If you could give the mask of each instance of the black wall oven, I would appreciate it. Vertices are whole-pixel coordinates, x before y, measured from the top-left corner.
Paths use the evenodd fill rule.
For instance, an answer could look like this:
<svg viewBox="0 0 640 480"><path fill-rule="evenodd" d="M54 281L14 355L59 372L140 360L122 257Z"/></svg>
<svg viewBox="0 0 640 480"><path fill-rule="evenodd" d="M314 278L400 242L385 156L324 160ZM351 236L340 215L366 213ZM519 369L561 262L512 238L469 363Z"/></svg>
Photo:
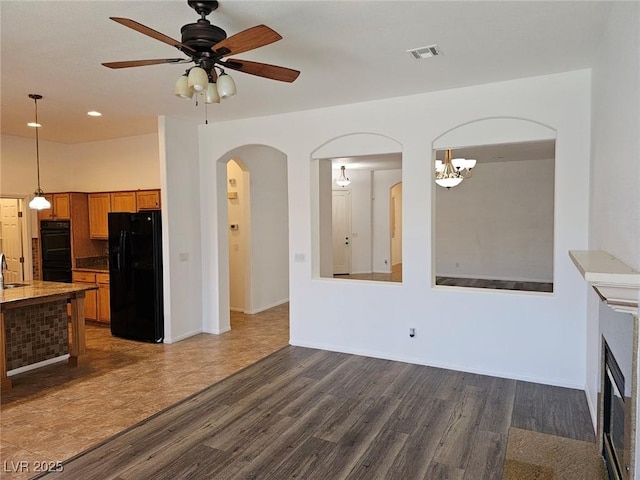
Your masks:
<svg viewBox="0 0 640 480"><path fill-rule="evenodd" d="M41 222L40 226L42 265L42 280L47 281L63 282L70 283L72 280L72 267L71 246L70 221L50 221L46 220Z"/></svg>

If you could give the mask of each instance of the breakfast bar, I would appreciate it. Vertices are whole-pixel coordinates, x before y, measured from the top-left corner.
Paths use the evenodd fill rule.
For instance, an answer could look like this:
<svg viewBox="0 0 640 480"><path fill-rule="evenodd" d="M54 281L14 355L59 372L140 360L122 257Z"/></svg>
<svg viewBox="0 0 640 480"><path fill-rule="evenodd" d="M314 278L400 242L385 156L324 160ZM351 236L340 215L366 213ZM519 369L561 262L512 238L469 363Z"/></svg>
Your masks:
<svg viewBox="0 0 640 480"><path fill-rule="evenodd" d="M28 283L8 285L0 291L0 387L5 391L11 388L12 383L7 374L8 366L11 370L13 365L22 367L25 362L34 363L33 358L38 362L49 356L55 356L59 353L69 354L68 362L71 367L76 367L87 362L85 336L84 301L86 291L98 288L91 285L42 281L33 281ZM12 346L12 351L7 351L7 345L20 335L29 340L23 345ZM21 356L21 348L28 342L28 350L33 354L32 358L11 358ZM64 342L64 353L46 344L49 339L54 339L57 344ZM71 335L68 334L67 304L70 304L71 328Z"/></svg>

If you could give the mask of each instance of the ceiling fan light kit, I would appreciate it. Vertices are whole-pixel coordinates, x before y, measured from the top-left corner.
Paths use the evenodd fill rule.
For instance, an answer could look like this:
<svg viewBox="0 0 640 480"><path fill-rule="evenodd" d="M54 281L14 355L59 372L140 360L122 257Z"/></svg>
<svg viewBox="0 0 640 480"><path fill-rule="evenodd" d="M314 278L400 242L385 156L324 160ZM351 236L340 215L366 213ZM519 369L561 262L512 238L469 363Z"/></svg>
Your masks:
<svg viewBox="0 0 640 480"><path fill-rule="evenodd" d="M182 98L193 98L194 94L204 94L205 103L218 103L222 100L236 95L237 91L235 83L231 76L225 73L223 67L257 76L290 83L296 80L301 72L289 68L226 57L255 49L275 42L283 38L276 32L263 24L242 31L229 37L224 30L211 24L205 17L218 8L218 1L212 0L193 1L189 0L187 4L201 16L196 22L184 25L181 29L181 38L180 42L133 20L119 17L109 17L114 21L164 43L175 47L191 59L174 58L111 62L103 63L106 67L114 69L172 63L196 63L186 73L177 80L174 91L175 95ZM214 86L217 92L213 91Z"/></svg>
<svg viewBox="0 0 640 480"><path fill-rule="evenodd" d="M188 78L186 74L178 78L176 82L174 92L176 96L183 98L192 98L193 94L193 90L189 87L188 82Z"/></svg>
<svg viewBox="0 0 640 480"><path fill-rule="evenodd" d="M196 93L200 92L206 89L208 84L208 76L205 70L199 67L194 67L190 69L188 76L188 86L193 89Z"/></svg>
<svg viewBox="0 0 640 480"><path fill-rule="evenodd" d="M451 149L445 149L445 161L437 160L435 162L435 182L440 186L449 189L458 185L465 179L470 178L472 175L471 170L476 166L476 159L470 159L458 158L452 159L452 153Z"/></svg>

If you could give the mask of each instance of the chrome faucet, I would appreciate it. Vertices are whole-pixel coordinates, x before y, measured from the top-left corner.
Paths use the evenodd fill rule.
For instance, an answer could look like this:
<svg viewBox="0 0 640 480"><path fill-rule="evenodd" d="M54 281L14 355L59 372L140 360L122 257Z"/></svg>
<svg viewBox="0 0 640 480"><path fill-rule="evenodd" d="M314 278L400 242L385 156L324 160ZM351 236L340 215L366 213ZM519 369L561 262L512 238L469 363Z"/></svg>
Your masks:
<svg viewBox="0 0 640 480"><path fill-rule="evenodd" d="M1 291L4 287L4 270L8 268L5 255L4 253L0 253L0 289Z"/></svg>

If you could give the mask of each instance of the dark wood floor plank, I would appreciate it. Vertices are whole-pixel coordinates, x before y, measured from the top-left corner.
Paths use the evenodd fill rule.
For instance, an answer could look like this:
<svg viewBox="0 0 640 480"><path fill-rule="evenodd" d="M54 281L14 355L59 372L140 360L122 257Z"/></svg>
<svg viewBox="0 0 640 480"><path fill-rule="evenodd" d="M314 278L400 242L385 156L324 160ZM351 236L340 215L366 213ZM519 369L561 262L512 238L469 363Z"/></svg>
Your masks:
<svg viewBox="0 0 640 480"><path fill-rule="evenodd" d="M427 472L424 477L424 480L463 480L464 478L465 471L448 465L440 464L434 461L430 466Z"/></svg>
<svg viewBox="0 0 640 480"><path fill-rule="evenodd" d="M517 382L511 426L518 428L592 442L595 438L585 394L583 391L572 389L519 381Z"/></svg>
<svg viewBox="0 0 640 480"><path fill-rule="evenodd" d="M480 430L476 434L469 460L465 469L464 480L501 480L506 449L507 439L508 434L503 434Z"/></svg>
<svg viewBox="0 0 640 480"><path fill-rule="evenodd" d="M347 480L365 480L376 479L385 480L389 478L388 473L393 464L394 459L405 444L409 436L407 433L399 432L389 428L384 428L371 442L369 446L357 461L347 476Z"/></svg>
<svg viewBox="0 0 640 480"><path fill-rule="evenodd" d="M480 421L480 417L486 401L486 394L483 389L471 386L463 386L461 398L455 406L446 430L434 455L435 462L464 470L468 461L476 432Z"/></svg>
<svg viewBox="0 0 640 480"><path fill-rule="evenodd" d="M512 416L511 426L518 428L541 432L543 431L544 413L542 385L529 382L517 381Z"/></svg>
<svg viewBox="0 0 640 480"><path fill-rule="evenodd" d="M284 479L295 478L305 480L312 480L316 479L323 480L327 478L318 467L319 462L332 451L337 447L334 443L323 440L316 437L310 436L297 448L281 462L279 466L269 473L269 477L275 479Z"/></svg>
<svg viewBox="0 0 640 480"><path fill-rule="evenodd" d="M484 408L479 426L479 429L506 435L511 424L516 385L515 380L492 377L489 390L487 394L487 400Z"/></svg>
<svg viewBox="0 0 640 480"><path fill-rule="evenodd" d="M337 443L336 448L326 456L317 468L325 474L326 478L336 479L343 478L350 472L358 460L369 447L374 440L381 432L385 424L398 404L398 400L385 397L381 397L372 403Z"/></svg>
<svg viewBox="0 0 640 480"><path fill-rule="evenodd" d="M271 443L253 443L243 450L240 456L217 472L220 478L228 479L237 478L249 478L278 467L284 458L290 455L309 436L333 415L346 400L329 395L321 395L314 407L301 417L296 419L287 430L281 433L277 438L271 439Z"/></svg>
<svg viewBox="0 0 640 480"><path fill-rule="evenodd" d="M407 480L424 479L434 454L445 432L454 409L454 403L435 398L424 402L424 407L415 418L415 425L407 440L394 459L387 474L389 479Z"/></svg>
<svg viewBox="0 0 640 480"><path fill-rule="evenodd" d="M557 387L549 387L545 389L545 400L544 433L548 433L569 438L591 442L595 442L595 434L592 426L590 413L584 392L579 390Z"/></svg>

